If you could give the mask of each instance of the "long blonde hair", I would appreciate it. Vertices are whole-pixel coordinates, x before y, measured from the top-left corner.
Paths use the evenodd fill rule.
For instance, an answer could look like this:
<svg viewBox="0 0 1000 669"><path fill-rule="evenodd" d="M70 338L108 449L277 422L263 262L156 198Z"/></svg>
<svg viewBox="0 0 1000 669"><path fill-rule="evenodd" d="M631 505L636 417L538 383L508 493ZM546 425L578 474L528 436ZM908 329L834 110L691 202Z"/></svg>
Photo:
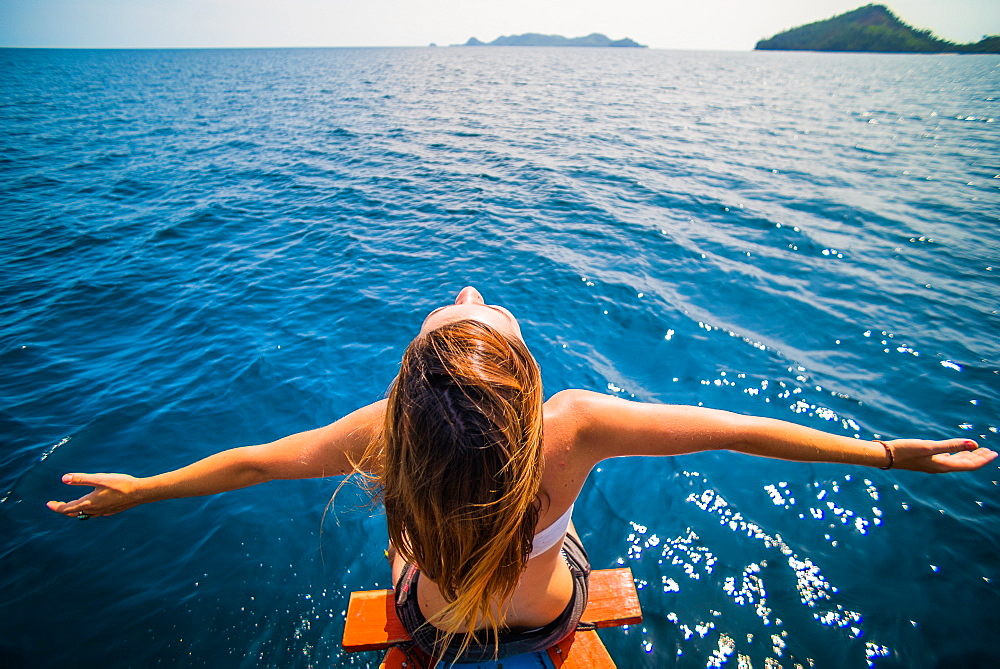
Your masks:
<svg viewBox="0 0 1000 669"><path fill-rule="evenodd" d="M516 588L530 553L540 506L539 494L542 466L542 390L539 368L523 342L474 319L447 324L415 338L403 355L400 372L390 388L380 448L373 447L369 467L385 505L390 540L403 559L414 564L437 585L447 604L428 621L442 631L435 646L440 657L458 632L467 630L460 654L474 638L477 626L492 631L495 645L504 618L504 606Z"/></svg>

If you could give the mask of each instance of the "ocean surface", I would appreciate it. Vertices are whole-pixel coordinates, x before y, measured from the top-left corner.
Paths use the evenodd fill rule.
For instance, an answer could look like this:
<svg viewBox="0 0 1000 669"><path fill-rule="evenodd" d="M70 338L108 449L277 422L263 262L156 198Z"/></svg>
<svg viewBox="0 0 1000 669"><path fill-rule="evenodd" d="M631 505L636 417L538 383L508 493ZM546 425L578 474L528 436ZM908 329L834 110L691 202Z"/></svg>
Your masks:
<svg viewBox="0 0 1000 669"><path fill-rule="evenodd" d="M799 53L703 53L639 49L392 49L101 51L0 50L0 662L4 667L282 667L377 666L379 653L342 654L340 639L349 591L389 586L384 518L350 485L323 516L338 479L280 482L216 496L165 502L82 524L48 512L45 501L77 496L59 478L73 470L156 474L230 447L267 441L332 421L382 396L424 314L470 283L515 313L541 366L547 394L576 386L644 401L694 404L772 417L859 437L968 437L1000 447L1000 57ZM797 464L717 452L674 458L609 460L594 471L576 507L575 520L597 568L629 565L637 580L645 621L600 633L621 667L1000 667L1000 504L996 463L972 474L939 476L843 466Z"/></svg>

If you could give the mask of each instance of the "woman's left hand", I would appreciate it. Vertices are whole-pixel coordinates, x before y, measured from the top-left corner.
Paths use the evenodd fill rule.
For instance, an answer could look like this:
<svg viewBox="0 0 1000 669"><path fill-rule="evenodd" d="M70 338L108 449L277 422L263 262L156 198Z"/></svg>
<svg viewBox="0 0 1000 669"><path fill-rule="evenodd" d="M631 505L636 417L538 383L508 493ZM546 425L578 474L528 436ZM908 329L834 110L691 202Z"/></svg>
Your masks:
<svg viewBox="0 0 1000 669"><path fill-rule="evenodd" d="M75 500L69 502L49 501L46 506L53 511L69 517L86 518L111 515L131 508L143 502L139 493L141 488L141 480L125 474L106 473L94 474L72 473L63 476L62 481L68 485L91 486L95 489Z"/></svg>

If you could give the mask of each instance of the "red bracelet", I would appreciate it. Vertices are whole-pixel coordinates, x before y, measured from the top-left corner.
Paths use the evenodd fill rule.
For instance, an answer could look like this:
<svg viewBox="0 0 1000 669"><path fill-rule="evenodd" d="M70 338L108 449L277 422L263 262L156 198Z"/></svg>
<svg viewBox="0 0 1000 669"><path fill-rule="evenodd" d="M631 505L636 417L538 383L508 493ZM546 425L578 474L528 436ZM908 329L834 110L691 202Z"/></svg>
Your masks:
<svg viewBox="0 0 1000 669"><path fill-rule="evenodd" d="M888 470L892 468L894 464L894 453L892 449L886 442L881 440L875 439L873 441L882 445L885 450L888 457L888 464L879 468L883 470Z"/></svg>

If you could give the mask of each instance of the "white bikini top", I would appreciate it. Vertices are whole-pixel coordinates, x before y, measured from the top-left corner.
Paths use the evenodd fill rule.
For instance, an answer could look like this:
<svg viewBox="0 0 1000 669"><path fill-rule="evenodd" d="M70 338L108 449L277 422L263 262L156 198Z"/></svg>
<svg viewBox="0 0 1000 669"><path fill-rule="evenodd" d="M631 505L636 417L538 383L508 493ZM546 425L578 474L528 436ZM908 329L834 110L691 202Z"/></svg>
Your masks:
<svg viewBox="0 0 1000 669"><path fill-rule="evenodd" d="M572 515L574 504L569 507L560 517L547 527L534 535L531 552L528 559L532 559L548 550L558 543L562 542L568 530Z"/></svg>

